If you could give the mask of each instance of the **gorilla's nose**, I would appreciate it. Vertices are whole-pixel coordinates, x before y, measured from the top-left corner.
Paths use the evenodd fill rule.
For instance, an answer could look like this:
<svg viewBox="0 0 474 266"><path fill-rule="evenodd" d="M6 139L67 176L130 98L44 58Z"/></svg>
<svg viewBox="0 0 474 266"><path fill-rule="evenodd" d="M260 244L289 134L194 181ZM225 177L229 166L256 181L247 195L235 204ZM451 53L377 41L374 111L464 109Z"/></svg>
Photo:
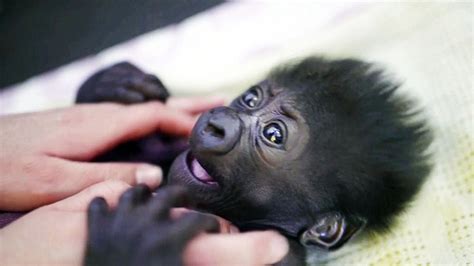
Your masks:
<svg viewBox="0 0 474 266"><path fill-rule="evenodd" d="M194 128L191 138L191 147L198 152L208 152L224 154L230 151L239 140L241 132L241 121L237 113L233 110L227 107L217 107L201 115Z"/></svg>

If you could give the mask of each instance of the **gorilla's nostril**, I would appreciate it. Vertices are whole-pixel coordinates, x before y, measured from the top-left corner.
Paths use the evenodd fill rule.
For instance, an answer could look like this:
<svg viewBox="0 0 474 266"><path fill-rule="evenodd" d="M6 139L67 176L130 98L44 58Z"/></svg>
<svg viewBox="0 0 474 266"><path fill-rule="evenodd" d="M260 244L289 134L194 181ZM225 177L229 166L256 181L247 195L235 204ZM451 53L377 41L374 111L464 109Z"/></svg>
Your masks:
<svg viewBox="0 0 474 266"><path fill-rule="evenodd" d="M209 124L204 128L203 132L208 134L212 136L218 138L222 138L222 140L225 136L225 131L222 129L215 126L211 124Z"/></svg>
<svg viewBox="0 0 474 266"><path fill-rule="evenodd" d="M228 107L218 107L207 112L202 115L197 122L190 140L193 151L197 154L201 152L219 154L224 154L230 151L240 139L241 133L241 121L237 113Z"/></svg>

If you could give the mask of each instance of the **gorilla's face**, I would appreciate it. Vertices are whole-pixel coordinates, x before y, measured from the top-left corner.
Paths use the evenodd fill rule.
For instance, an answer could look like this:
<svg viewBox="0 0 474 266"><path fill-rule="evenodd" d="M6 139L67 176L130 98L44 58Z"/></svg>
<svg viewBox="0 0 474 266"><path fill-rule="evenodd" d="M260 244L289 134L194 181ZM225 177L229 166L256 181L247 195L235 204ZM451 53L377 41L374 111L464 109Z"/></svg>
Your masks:
<svg viewBox="0 0 474 266"><path fill-rule="evenodd" d="M169 183L187 186L199 208L224 217L243 229L273 228L291 237L298 237L303 244L315 244L330 250L339 247L365 225L372 229L383 229L390 225L391 220L416 193L429 172L426 150L431 140L430 132L424 121L416 118L411 101L395 94L398 85L387 80L383 71L376 70L369 64L355 60L330 61L319 58L309 58L297 64L278 68L271 72L266 80L248 90L226 107L216 108L202 115L195 127L191 139L191 148L176 159L170 170Z"/></svg>
<svg viewBox="0 0 474 266"><path fill-rule="evenodd" d="M302 217L309 212L303 198L308 194L302 187L309 186L305 178L308 165L303 159L309 138L309 130L305 120L295 106L296 102L291 92L269 81L264 81L248 90L233 101L229 107L221 107L210 110L202 115L194 128L191 139L191 148L176 159L170 170L169 184L186 185L199 208L224 217L241 226L256 227L262 226L280 228L295 234L302 225L296 221L295 217Z"/></svg>

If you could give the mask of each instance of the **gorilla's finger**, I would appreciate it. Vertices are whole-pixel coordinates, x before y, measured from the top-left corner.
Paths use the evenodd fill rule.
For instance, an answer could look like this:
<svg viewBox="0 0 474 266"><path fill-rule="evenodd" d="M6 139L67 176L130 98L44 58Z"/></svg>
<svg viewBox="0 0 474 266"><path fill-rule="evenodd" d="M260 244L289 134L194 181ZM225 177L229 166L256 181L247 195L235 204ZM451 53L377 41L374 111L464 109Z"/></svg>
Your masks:
<svg viewBox="0 0 474 266"><path fill-rule="evenodd" d="M167 187L157 191L155 197L151 199L148 205L149 211L150 214L158 219L164 219L170 217L170 210L172 207L181 206L185 204L188 200L186 194L185 195L186 190L181 187Z"/></svg>
<svg viewBox="0 0 474 266"><path fill-rule="evenodd" d="M158 189L153 200L157 202L161 202L170 206L171 207L182 207L182 205L184 205L188 202L187 189L183 187L179 186L166 186L166 187Z"/></svg>
<svg viewBox="0 0 474 266"><path fill-rule="evenodd" d="M170 95L163 85L160 80L152 75L147 75L140 77L130 77L126 83L128 88L138 92L145 96L146 98L150 99L154 99L164 101Z"/></svg>
<svg viewBox="0 0 474 266"><path fill-rule="evenodd" d="M133 208L133 203L134 191L135 187L132 187L127 190L120 196L119 201L119 202L116 209L117 213L127 212L129 210Z"/></svg>
<svg viewBox="0 0 474 266"><path fill-rule="evenodd" d="M118 87L120 88L115 89L115 100L118 101L125 103L133 103L142 102L145 100L145 96L138 92L122 87Z"/></svg>
<svg viewBox="0 0 474 266"><path fill-rule="evenodd" d="M119 200L119 203L117 208L117 212L119 213L126 212L135 207L136 205L141 204L145 202L149 199L151 195L151 191L150 190L146 185L140 184L139 186L133 187L129 189L124 193L122 195Z"/></svg>
<svg viewBox="0 0 474 266"><path fill-rule="evenodd" d="M144 73L138 67L126 61L122 61L124 62L120 62L112 66L111 68L118 69L129 72L136 73Z"/></svg>
<svg viewBox="0 0 474 266"><path fill-rule="evenodd" d="M201 213L193 212L186 214L180 219L175 222L172 227L172 233L176 233L176 238L180 238L183 243L186 243L196 236L198 234L202 232L210 232L215 233L219 232L219 223L215 217Z"/></svg>
<svg viewBox="0 0 474 266"><path fill-rule="evenodd" d="M140 93L124 87L102 87L98 89L97 88L97 93L102 100L107 101L117 102L124 103L135 103L142 102L145 100L145 96Z"/></svg>
<svg viewBox="0 0 474 266"><path fill-rule="evenodd" d="M149 82L153 83L157 86L160 87L165 88L165 87L161 81L157 76L150 74L145 74L145 77L144 77L147 82Z"/></svg>
<svg viewBox="0 0 474 266"><path fill-rule="evenodd" d="M106 215L108 211L108 205L106 201L103 197L97 197L93 199L89 205L88 209L87 213L88 212L89 217L93 217L102 216Z"/></svg>
<svg viewBox="0 0 474 266"><path fill-rule="evenodd" d="M100 80L104 82L113 82L119 80L120 80L121 77L133 75L143 75L142 71L132 64L128 62L121 62L103 70L103 74Z"/></svg>
<svg viewBox="0 0 474 266"><path fill-rule="evenodd" d="M89 235L100 235L100 229L103 224L106 217L108 213L108 205L106 201L103 197L97 197L93 199L89 205L87 212L88 214L87 218L88 222L88 226L90 233Z"/></svg>
<svg viewBox="0 0 474 266"><path fill-rule="evenodd" d="M150 198L152 194L150 189L147 185L143 184L139 184L133 188L133 195L132 202L134 205L141 204L145 203Z"/></svg>
<svg viewBox="0 0 474 266"><path fill-rule="evenodd" d="M150 74L146 74L145 77L145 81L146 79L147 83L151 83L154 86L159 88L159 91L160 95L158 95L160 101L166 102L167 100L170 96L169 92L159 78L154 75Z"/></svg>

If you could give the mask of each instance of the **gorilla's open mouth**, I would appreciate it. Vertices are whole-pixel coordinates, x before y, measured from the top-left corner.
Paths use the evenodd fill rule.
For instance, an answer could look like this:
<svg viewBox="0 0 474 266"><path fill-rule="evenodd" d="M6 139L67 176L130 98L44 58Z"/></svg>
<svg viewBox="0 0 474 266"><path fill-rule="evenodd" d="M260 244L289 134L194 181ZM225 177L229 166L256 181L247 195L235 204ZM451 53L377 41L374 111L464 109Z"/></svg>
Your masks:
<svg viewBox="0 0 474 266"><path fill-rule="evenodd" d="M195 179L207 185L217 185L217 183L213 177L209 175L209 174L202 166L192 154L191 152L188 152L186 160L186 163L189 170Z"/></svg>

